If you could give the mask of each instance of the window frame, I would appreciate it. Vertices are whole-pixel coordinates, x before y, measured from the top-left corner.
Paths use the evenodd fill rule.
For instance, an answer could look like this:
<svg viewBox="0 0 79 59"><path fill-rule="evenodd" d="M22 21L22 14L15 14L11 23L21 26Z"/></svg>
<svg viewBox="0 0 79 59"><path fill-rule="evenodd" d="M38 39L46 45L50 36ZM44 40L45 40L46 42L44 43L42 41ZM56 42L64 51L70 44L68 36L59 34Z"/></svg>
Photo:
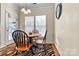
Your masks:
<svg viewBox="0 0 79 59"><path fill-rule="evenodd" d="M36 15L32 16L34 17L34 29L33 30L37 29L36 28L36 24L35 26L36 23L35 19L36 21L35 17L38 16L45 16L46 17L45 21L46 19L45 23L46 23L45 27L46 25L46 29L47 29L47 15ZM27 17L31 17L32 15L28 16L24 16ZM25 28L24 30L26 31Z"/></svg>

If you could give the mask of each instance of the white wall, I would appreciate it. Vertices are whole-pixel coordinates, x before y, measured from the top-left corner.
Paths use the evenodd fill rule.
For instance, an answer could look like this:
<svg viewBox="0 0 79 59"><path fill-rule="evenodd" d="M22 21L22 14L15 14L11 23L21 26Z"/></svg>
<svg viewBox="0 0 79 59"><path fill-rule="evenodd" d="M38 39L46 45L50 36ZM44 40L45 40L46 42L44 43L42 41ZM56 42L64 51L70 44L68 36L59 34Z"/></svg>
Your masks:
<svg viewBox="0 0 79 59"><path fill-rule="evenodd" d="M62 14L59 20L58 21L55 17L55 34L56 44L61 55L79 55L79 4L75 3L69 3L71 4L63 3L62 6Z"/></svg>
<svg viewBox="0 0 79 59"><path fill-rule="evenodd" d="M1 20L0 29L1 39L0 37L1 41L0 39L1 43L1 47L7 45L5 44L10 44L6 42L6 10L12 13L14 13L13 18L14 17L16 17L14 15L18 15L18 11L17 7L13 4L7 3L8 4L2 3L1 4L1 17L0 22Z"/></svg>
<svg viewBox="0 0 79 59"><path fill-rule="evenodd" d="M31 8L32 12L31 14L25 16L34 15L46 15L47 17L47 24L48 36L47 42L52 43L53 43L54 39L54 34L53 36L54 32L54 6L53 5L50 7L45 7L35 8ZM20 14L19 21L20 19L19 23L20 22L19 26L21 26L19 28L23 30L24 30L24 16L21 12Z"/></svg>

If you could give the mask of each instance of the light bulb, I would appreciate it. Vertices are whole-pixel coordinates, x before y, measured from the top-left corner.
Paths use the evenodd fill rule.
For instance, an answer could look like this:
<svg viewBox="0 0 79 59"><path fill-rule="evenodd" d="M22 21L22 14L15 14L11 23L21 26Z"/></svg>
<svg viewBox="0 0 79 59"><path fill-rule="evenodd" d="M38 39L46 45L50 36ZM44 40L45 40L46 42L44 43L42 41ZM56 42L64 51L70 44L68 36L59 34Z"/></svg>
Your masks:
<svg viewBox="0 0 79 59"><path fill-rule="evenodd" d="M21 12L25 12L25 8L23 8L22 7Z"/></svg>
<svg viewBox="0 0 79 59"><path fill-rule="evenodd" d="M28 11L26 12L31 13L31 10L29 9L26 10Z"/></svg>
<svg viewBox="0 0 79 59"><path fill-rule="evenodd" d="M24 14L28 14L27 10L26 12L25 10Z"/></svg>

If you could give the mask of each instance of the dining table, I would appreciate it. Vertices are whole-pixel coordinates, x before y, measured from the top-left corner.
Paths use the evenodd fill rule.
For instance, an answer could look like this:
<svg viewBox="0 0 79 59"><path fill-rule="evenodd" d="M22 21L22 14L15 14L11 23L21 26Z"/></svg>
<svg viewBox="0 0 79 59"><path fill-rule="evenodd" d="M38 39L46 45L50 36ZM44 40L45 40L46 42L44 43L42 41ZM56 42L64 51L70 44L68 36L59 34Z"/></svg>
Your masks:
<svg viewBox="0 0 79 59"><path fill-rule="evenodd" d="M29 42L32 43L33 43L33 38L37 37L41 35L40 33L35 33L33 32L30 34L31 33L27 34L29 39Z"/></svg>

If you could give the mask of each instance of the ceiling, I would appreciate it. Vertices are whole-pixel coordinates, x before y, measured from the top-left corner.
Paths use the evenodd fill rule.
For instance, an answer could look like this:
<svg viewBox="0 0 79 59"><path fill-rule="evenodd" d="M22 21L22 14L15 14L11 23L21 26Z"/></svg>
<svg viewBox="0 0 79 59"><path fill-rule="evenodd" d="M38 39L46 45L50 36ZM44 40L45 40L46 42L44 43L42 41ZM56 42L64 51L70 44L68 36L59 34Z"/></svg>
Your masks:
<svg viewBox="0 0 79 59"><path fill-rule="evenodd" d="M27 8L25 7L30 8L34 8L43 7L47 7L52 6L52 3L15 3L15 4L18 8L22 8L24 7Z"/></svg>

